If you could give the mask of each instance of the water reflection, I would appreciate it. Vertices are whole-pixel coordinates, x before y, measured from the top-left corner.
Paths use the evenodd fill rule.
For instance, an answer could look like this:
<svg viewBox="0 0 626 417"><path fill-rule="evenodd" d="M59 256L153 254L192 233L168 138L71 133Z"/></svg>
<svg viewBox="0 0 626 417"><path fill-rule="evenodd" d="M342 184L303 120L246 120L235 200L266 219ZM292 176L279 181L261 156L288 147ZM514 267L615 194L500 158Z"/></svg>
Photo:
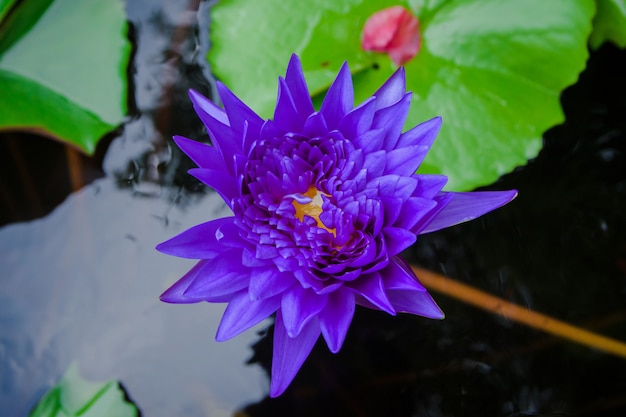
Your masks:
<svg viewBox="0 0 626 417"><path fill-rule="evenodd" d="M74 194L49 216L33 222L9 225L0 230L0 251L3 269L0 317L2 328L0 370L3 382L0 394L0 408L10 415L26 415L30 407L65 370L72 360L77 360L85 377L97 380L119 378L146 416L190 416L229 415L238 406L265 393L267 383L260 369L242 364L251 354L249 346L256 338L253 330L230 342L216 343L213 339L223 309L221 305L201 304L182 307L161 303L157 296L191 266L193 261L174 259L154 251L155 244L197 223L230 214L215 193L201 198L182 209L173 205L168 198L147 198L134 196L129 190L120 190L111 179L102 179Z"/></svg>

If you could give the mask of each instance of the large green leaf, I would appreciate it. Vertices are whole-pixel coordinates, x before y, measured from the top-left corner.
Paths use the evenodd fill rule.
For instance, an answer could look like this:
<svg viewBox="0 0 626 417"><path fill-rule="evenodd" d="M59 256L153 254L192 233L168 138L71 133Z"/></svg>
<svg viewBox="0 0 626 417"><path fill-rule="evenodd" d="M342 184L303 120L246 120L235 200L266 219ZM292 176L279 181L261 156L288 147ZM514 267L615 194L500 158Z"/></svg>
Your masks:
<svg viewBox="0 0 626 417"><path fill-rule="evenodd" d="M28 416L31 417L138 417L138 410L134 405L126 401L124 393L116 381L111 381L103 383L94 383L81 378L77 367L74 363L66 372L57 385L49 390L42 398Z"/></svg>
<svg viewBox="0 0 626 417"><path fill-rule="evenodd" d="M586 46L595 9L593 0L406 0L395 2L387 0L301 0L297 8L283 0L246 1L242 0L223 0L214 7L212 14L211 43L208 58L216 75L255 110L265 117L271 116L277 88L276 75L283 74L291 52L300 55L309 86L314 94L324 93L343 61L347 60L353 72L357 99L362 100L372 93L396 68L387 56L360 50L360 32L367 18L376 11L395 4L406 5L418 16L423 37L422 49L416 57L406 65L408 87L414 94L407 128L437 115L443 116L444 123L439 137L421 168L421 172L441 172L451 177L447 188L461 190L487 184L536 155L542 144L542 132L564 120L559 100L560 91L575 82L588 57Z"/></svg>
<svg viewBox="0 0 626 417"><path fill-rule="evenodd" d="M13 5L18 1L16 0L0 0L0 23L8 13Z"/></svg>
<svg viewBox="0 0 626 417"><path fill-rule="evenodd" d="M42 0L38 1L24 1L14 6L0 23L0 83L2 90L0 97L0 130L33 130L70 143L89 153L94 150L98 140L106 133L121 123L127 111L127 87L126 74L131 48L126 36L127 29L123 2L119 0Z"/></svg>
<svg viewBox="0 0 626 417"><path fill-rule="evenodd" d="M626 0L597 0L597 12L593 22L593 31L589 41L592 48L596 48L606 41L611 41L621 48L626 47Z"/></svg>

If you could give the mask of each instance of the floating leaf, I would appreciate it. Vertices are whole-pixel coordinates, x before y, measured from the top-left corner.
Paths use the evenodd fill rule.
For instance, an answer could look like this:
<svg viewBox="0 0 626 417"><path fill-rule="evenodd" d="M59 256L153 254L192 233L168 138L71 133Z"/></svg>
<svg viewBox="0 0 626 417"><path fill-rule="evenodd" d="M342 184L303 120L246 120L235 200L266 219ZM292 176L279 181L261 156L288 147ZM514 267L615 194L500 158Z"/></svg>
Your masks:
<svg viewBox="0 0 626 417"><path fill-rule="evenodd" d="M124 393L116 381L111 381L103 383L94 383L81 378L76 364L72 364L61 379L58 385L47 392L29 415L29 417L72 417L76 416L87 417L138 417L138 410L134 405L126 401Z"/></svg>
<svg viewBox="0 0 626 417"><path fill-rule="evenodd" d="M589 42L591 47L595 49L606 41L611 41L621 48L626 47L626 0L597 0L597 12L593 22L593 30Z"/></svg>
<svg viewBox="0 0 626 417"><path fill-rule="evenodd" d="M377 11L396 4L409 8L418 18L423 42L418 55L406 64L408 86L414 93L406 128L438 115L443 116L443 126L438 138L420 170L424 172L442 172L450 177L448 189L463 190L487 184L536 155L542 144L542 132L564 120L559 100L560 91L575 82L587 59L587 41L595 8L593 0L457 0L406 0L393 3L387 0L300 0L298 9L283 0L252 2L241 0L223 0L212 9L211 46L208 58L216 75L247 103L264 117L270 117L277 89L276 76L284 73L290 54L294 52L300 54L310 90L321 94L327 89L343 61L347 60L353 72L357 100L364 100L397 68L386 55L362 51L360 47L361 33L366 19Z"/></svg>
<svg viewBox="0 0 626 417"><path fill-rule="evenodd" d="M33 130L54 138L68 142L89 153L93 152L98 140L120 123L127 111L127 83L125 74L130 55L131 48L126 36L127 29L123 2L116 0L59 0L25 1L17 3L11 0L0 0L0 42L0 83L2 90L0 97L0 130Z"/></svg>
<svg viewBox="0 0 626 417"><path fill-rule="evenodd" d="M2 21L11 8L16 2L18 0L0 0L0 22Z"/></svg>

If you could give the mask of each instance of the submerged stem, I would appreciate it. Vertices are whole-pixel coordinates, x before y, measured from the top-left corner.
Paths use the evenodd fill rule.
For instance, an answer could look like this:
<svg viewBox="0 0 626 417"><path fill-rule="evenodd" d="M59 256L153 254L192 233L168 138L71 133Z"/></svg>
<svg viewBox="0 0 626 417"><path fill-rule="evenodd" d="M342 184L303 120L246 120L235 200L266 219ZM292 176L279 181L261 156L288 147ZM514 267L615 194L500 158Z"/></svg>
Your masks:
<svg viewBox="0 0 626 417"><path fill-rule="evenodd" d="M606 337L572 325L543 314L530 310L509 302L447 277L412 265L411 267L418 277L421 283L430 290L436 291L480 308L529 326L574 342L588 346L609 353L626 358L626 343Z"/></svg>

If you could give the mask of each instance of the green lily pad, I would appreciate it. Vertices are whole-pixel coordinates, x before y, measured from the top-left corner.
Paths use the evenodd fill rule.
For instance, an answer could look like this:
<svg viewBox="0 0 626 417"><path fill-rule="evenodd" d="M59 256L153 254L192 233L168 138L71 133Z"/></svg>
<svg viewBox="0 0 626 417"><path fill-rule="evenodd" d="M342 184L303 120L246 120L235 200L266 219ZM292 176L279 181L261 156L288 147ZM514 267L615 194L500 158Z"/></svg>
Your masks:
<svg viewBox="0 0 626 417"><path fill-rule="evenodd" d="M590 46L595 49L606 41L610 41L622 48L626 47L626 0L597 0L597 12L593 22L593 31L589 40Z"/></svg>
<svg viewBox="0 0 626 417"><path fill-rule="evenodd" d="M17 1L18 0L0 0L0 22L2 21L11 8Z"/></svg>
<svg viewBox="0 0 626 417"><path fill-rule="evenodd" d="M130 58L131 46L126 37L127 27L123 2L118 0L49 0L16 2L12 0L0 0L0 83L2 90L0 97L0 130L33 130L74 145L88 153L93 152L99 139L121 123L127 111L127 90L126 69Z"/></svg>
<svg viewBox="0 0 626 417"><path fill-rule="evenodd" d="M419 171L449 175L448 189L465 190L489 183L535 156L541 148L543 132L564 120L559 100L560 91L575 82L588 57L587 42L595 9L594 0L406 0L395 2L379 0L301 0L297 8L283 0L252 2L241 0L222 0L212 10L211 44L208 59L216 76L263 117L271 117L276 95L276 76L283 74L290 55L295 52L300 55L309 87L314 95L324 94L344 60L348 61L353 74L357 103L373 93L396 68L386 55L362 51L360 47L361 30L367 18L376 11L397 4L406 6L419 18L423 44L418 56L406 64L407 88L415 92L406 128L438 115L443 116L443 126L438 138Z"/></svg>
<svg viewBox="0 0 626 417"><path fill-rule="evenodd" d="M29 415L29 417L113 417L138 417L138 410L134 405L126 401L124 393L116 381L111 381L103 383L94 383L81 378L76 364L72 364L58 384L47 392Z"/></svg>

